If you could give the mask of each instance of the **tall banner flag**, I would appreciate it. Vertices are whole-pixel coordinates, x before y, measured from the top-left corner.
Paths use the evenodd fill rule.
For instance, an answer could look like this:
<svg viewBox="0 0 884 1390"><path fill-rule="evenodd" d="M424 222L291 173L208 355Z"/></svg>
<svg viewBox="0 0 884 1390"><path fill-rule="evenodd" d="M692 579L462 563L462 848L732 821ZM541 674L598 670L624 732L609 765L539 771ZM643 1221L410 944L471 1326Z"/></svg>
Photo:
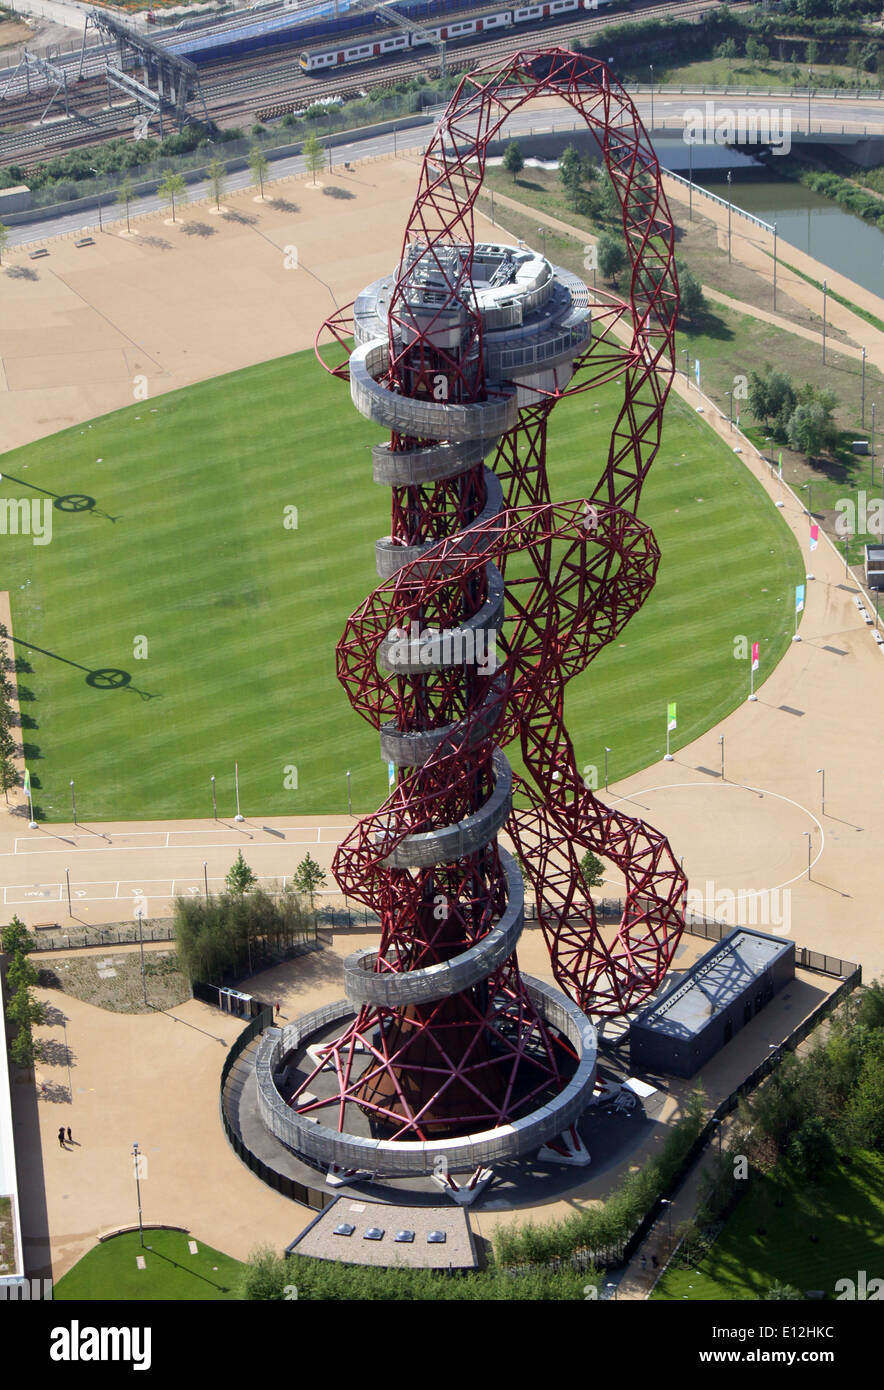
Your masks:
<svg viewBox="0 0 884 1390"><path fill-rule="evenodd" d="M781 480L782 476L782 450L780 450L778 456L778 476Z"/></svg>
<svg viewBox="0 0 884 1390"><path fill-rule="evenodd" d="M673 760L670 750L670 732L677 728L677 707L675 702L669 702L667 706L666 752L664 760L669 761Z"/></svg>
<svg viewBox="0 0 884 1390"><path fill-rule="evenodd" d="M25 793L29 798L31 791L30 774L28 769L26 767L24 774L24 789Z"/></svg>
<svg viewBox="0 0 884 1390"><path fill-rule="evenodd" d="M750 669L750 688L749 701L755 702L757 698L754 693L754 673L759 667L760 663L759 646L759 642L754 642L752 646Z"/></svg>
<svg viewBox="0 0 884 1390"><path fill-rule="evenodd" d="M795 631L792 640L797 641L801 640L798 630L798 615L804 610L805 596L805 586L801 584L796 586L795 591Z"/></svg>
<svg viewBox="0 0 884 1390"><path fill-rule="evenodd" d="M396 779L395 766L394 762L388 762L388 785L391 790L394 788Z"/></svg>
<svg viewBox="0 0 884 1390"><path fill-rule="evenodd" d="M754 642L752 648L752 661L751 668L754 673L759 667L760 662L759 659L759 642Z"/></svg>
<svg viewBox="0 0 884 1390"><path fill-rule="evenodd" d="M819 527L817 524L813 524L810 529L810 549L811 553L817 548L819 532Z"/></svg>
<svg viewBox="0 0 884 1390"><path fill-rule="evenodd" d="M695 375L697 388L699 394L701 383L701 365L699 359L695 359Z"/></svg>

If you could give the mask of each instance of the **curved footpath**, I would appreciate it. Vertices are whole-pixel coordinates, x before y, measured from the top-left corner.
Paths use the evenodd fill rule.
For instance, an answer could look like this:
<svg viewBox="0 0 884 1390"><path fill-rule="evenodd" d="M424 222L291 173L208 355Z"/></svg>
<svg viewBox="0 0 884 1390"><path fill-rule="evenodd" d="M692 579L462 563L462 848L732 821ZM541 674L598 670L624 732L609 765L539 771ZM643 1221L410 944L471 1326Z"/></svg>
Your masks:
<svg viewBox="0 0 884 1390"><path fill-rule="evenodd" d="M675 757L611 787L611 798L622 798L670 835L677 854L683 854L693 888L709 883L735 895L742 889L789 889L792 937L800 944L861 962L867 979L884 971L880 911L880 843L884 830L879 716L884 692L884 660L860 618L842 560L823 537L811 562L807 518L798 502L745 443L742 456L774 503L782 499L784 523L792 528L814 577L800 635L773 673L760 672L757 703L746 703ZM0 423L36 391L22 369L27 347L42 353L48 379L16 442L130 402L132 362L144 351L158 359L156 392L304 346L330 301L346 303L361 285L389 268L388 226L411 204L416 164L410 159L358 166L334 183L354 195L332 204L308 184L291 182L273 192L298 201L298 216L271 206L256 209L250 192L226 200L258 222L220 222L218 237L184 237L154 219L137 230L158 235L177 249L173 259L145 238L105 234L99 255L88 266L71 243L53 243L52 275L40 264L37 285L23 278L0 280L0 299L10 302L37 288L27 344L0 329ZM242 1024L194 1000L166 1013L143 1017L103 1013L69 996L63 999L72 1054L73 1106L64 1102L67 1071L57 1059L40 1069L51 1083L49 1099L37 1100L32 1081L16 1085L20 1169L28 1221L25 1243L31 1273L43 1273L50 1260L57 1278L93 1243L97 1233L132 1220L131 1161L133 1137L147 1152L151 1181L144 1186L147 1218L171 1220L241 1259L260 1241L284 1245L304 1224L304 1213L254 1179L230 1152L218 1120L220 1063ZM46 899L16 898L8 886L57 883L69 864L75 889L81 883L125 880L129 899L146 879L188 878L198 892L203 858L216 880L230 865L232 847L245 843L262 874L282 876L304 854L306 845L325 866L350 823L347 816L95 827L52 825L31 833L17 808L0 812L0 875L5 886L6 913L17 910L30 924L58 914ZM342 933L333 950L305 956L262 977L255 991L284 1000L285 1018L341 996L342 959L372 936ZM61 361L53 352L61 306L78 307L80 331L89 330ZM293 279L283 268L282 249L295 231L309 272ZM524 968L547 978L538 932L525 933ZM123 913L118 896L92 902L86 921L119 920ZM192 309L169 322L157 314L156 302L170 303L170 280ZM738 438L718 411L707 402L704 420L733 445ZM199 312L200 298L223 276L225 303ZM82 1148L60 1150L55 1135L59 1123L70 1124ZM487 1236L499 1218L491 1211L477 1211L475 1225ZM90 389L76 394L76 370L92 371ZM713 773L726 737L726 781ZM820 805L820 767L826 767L826 815ZM62 1042L59 1021L44 1030L48 1039ZM680 380L676 388L694 404L695 390ZM807 880L807 830L815 865ZM165 286L165 300L150 303L159 286ZM209 209L190 209L209 225ZM480 218L481 235L491 236L491 224Z"/></svg>

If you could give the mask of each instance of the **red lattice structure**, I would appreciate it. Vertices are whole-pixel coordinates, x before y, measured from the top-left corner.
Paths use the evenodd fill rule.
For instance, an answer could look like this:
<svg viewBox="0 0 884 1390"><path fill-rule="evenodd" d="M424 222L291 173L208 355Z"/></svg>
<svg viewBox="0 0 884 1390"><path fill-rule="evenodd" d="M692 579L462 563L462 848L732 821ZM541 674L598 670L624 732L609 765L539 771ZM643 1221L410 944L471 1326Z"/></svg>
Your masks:
<svg viewBox="0 0 884 1390"><path fill-rule="evenodd" d="M347 989L356 1017L287 1099L298 1115L353 1130L354 1106L377 1136L412 1141L496 1129L556 1101L581 1059L539 986L520 975L516 952L524 875L534 894L556 981L572 1002L595 1019L631 1012L659 986L682 932L685 881L666 838L642 821L610 808L582 781L562 716L565 683L620 633L653 589L659 553L653 534L636 516L644 480L659 447L664 406L674 373L673 339L678 302L672 226L653 150L628 97L601 61L554 49L523 51L463 78L428 146L395 280L372 290L371 309L344 310L326 325L350 359L328 369L345 378L362 413L391 425L391 443L373 450L375 479L392 487L392 532L377 548L382 582L351 617L338 648L338 674L355 709L380 732L383 756L397 765L396 785L380 810L360 820L338 850L333 871L342 891L379 914L380 946L347 961ZM589 337L586 287L529 252L476 243L473 215L489 148L509 116L542 94L568 101L595 136L620 202L629 276L629 296L594 293ZM553 503L546 466L547 422L558 399L617 380L624 395L599 476L582 499ZM622 920L603 928L578 867L588 849L618 869L626 883ZM529 341L500 327L519 315L495 288L508 273L527 323L543 293L561 305L554 342L540 325ZM451 658L444 645L469 640L485 659ZM517 745L528 777L513 775L502 749ZM504 828L515 846L515 860L497 842ZM331 1093L315 1094L321 1073L332 1077ZM542 365L525 368L529 347ZM508 359L522 365L508 378Z"/></svg>

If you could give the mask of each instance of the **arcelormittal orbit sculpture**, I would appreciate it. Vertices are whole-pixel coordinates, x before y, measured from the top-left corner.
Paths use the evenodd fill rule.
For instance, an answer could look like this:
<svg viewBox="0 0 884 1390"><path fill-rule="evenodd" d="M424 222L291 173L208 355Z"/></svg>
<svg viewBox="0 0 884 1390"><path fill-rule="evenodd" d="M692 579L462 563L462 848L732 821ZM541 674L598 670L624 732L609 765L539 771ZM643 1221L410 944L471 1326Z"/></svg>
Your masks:
<svg viewBox="0 0 884 1390"><path fill-rule="evenodd" d="M379 914L380 947L347 958L347 1001L285 1029L265 1058L264 1119L286 1142L314 1161L395 1174L473 1167L549 1147L574 1154L573 1125L593 1094L596 1034L588 1020L630 1012L661 983L682 932L685 882L667 840L642 821L610 809L583 783L563 721L564 685L622 630L652 589L660 551L636 513L644 480L659 446L663 408L673 375L673 339L678 300L671 224L655 155L629 98L600 61L554 48L524 51L463 78L429 143L396 274L373 284L326 326L349 352L336 374L349 379L353 403L392 436L372 450L374 481L392 489L392 530L375 548L380 584L350 619L338 648L338 674L355 709L379 731L382 758L396 766L396 785L380 810L360 820L338 849L333 872L342 891ZM598 292L527 247L475 242L474 211L489 147L510 115L541 94L568 101L593 132L620 202L630 288L628 301ZM625 392L600 475L575 502L551 502L546 471L546 424L557 399L617 379ZM622 921L603 930L583 885L578 863L588 849L603 857L626 881ZM559 991L521 974L516 960L526 878L535 896ZM337 1037L309 1049L310 1062L290 1070L285 1062L320 1026L350 1017ZM516 776L503 749L517 748L528 776ZM508 833L515 856L498 843Z"/></svg>

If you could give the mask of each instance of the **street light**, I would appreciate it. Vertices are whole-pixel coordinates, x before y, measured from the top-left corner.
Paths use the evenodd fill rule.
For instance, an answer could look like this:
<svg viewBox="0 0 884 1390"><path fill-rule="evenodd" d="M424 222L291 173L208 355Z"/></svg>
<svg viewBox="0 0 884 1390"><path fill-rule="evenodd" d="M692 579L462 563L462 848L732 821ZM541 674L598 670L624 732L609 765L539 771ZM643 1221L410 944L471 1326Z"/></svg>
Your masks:
<svg viewBox="0 0 884 1390"><path fill-rule="evenodd" d="M807 511L808 516L812 521L812 491L813 483L809 482L801 485L802 490L808 490L809 493Z"/></svg>
<svg viewBox="0 0 884 1390"><path fill-rule="evenodd" d="M861 428L865 429L865 385L866 363L866 348L862 347L861 392Z"/></svg>
<svg viewBox="0 0 884 1390"><path fill-rule="evenodd" d="M821 775L822 782L821 799L821 806L822 814L825 815L825 769L822 768L817 769L817 773Z"/></svg>
<svg viewBox="0 0 884 1390"><path fill-rule="evenodd" d="M212 792L213 812L214 819L217 820L216 788L216 778L212 774L210 779Z"/></svg>
<svg viewBox="0 0 884 1390"><path fill-rule="evenodd" d="M69 786L70 784L72 803L73 824L77 825L77 815L74 784L74 780L70 780Z"/></svg>
<svg viewBox="0 0 884 1390"><path fill-rule="evenodd" d="M352 816L351 785L351 773L349 768L346 773L347 785L348 815Z"/></svg>
<svg viewBox="0 0 884 1390"><path fill-rule="evenodd" d="M103 231L102 206L101 197L101 193L99 190L98 197L99 225L100 231ZM90 166L90 171L98 177L100 172L95 168Z"/></svg>
<svg viewBox="0 0 884 1390"><path fill-rule="evenodd" d="M207 866L207 861L203 861L204 875L205 898L208 902L208 889Z"/></svg>
<svg viewBox="0 0 884 1390"><path fill-rule="evenodd" d="M732 210L731 195L732 173L729 169L727 174L728 194L728 257L729 265L731 262L731 216Z"/></svg>
<svg viewBox="0 0 884 1390"><path fill-rule="evenodd" d="M812 834L808 831L804 831L803 834L808 840L808 858L807 877L809 881L811 877L812 838Z"/></svg>
<svg viewBox="0 0 884 1390"><path fill-rule="evenodd" d="M720 735L718 740L720 748L721 766L721 777L723 782L725 779L725 765L724 758L725 754L724 749L724 735Z"/></svg>
<svg viewBox="0 0 884 1390"><path fill-rule="evenodd" d="M823 303L822 314L822 361L824 365L826 361L826 336L827 304L827 281L823 279L822 286Z"/></svg>
<svg viewBox="0 0 884 1390"><path fill-rule="evenodd" d="M541 235L543 239L543 252L544 260L546 257L546 235L547 235L545 227L538 227L537 229L538 235Z"/></svg>
<svg viewBox="0 0 884 1390"><path fill-rule="evenodd" d="M140 1239L141 1247L144 1248L142 1209L140 1186L140 1162L139 1147L137 1141L133 1145L132 1154L133 1152L137 1195L138 1215Z"/></svg>
<svg viewBox="0 0 884 1390"><path fill-rule="evenodd" d="M148 1004L146 982L144 952L143 925L143 909L140 907L136 909L135 915L138 922L140 947L141 968L144 1003L147 1008Z"/></svg>
<svg viewBox="0 0 884 1390"><path fill-rule="evenodd" d="M733 395L732 391L726 391L725 394L728 400L729 422L732 427L733 425Z"/></svg>
<svg viewBox="0 0 884 1390"><path fill-rule="evenodd" d="M651 84L651 133L653 136L654 124L654 71L653 64L649 65Z"/></svg>
<svg viewBox="0 0 884 1390"><path fill-rule="evenodd" d="M608 790L608 755L611 750L607 745L604 749L605 779L605 789Z"/></svg>

